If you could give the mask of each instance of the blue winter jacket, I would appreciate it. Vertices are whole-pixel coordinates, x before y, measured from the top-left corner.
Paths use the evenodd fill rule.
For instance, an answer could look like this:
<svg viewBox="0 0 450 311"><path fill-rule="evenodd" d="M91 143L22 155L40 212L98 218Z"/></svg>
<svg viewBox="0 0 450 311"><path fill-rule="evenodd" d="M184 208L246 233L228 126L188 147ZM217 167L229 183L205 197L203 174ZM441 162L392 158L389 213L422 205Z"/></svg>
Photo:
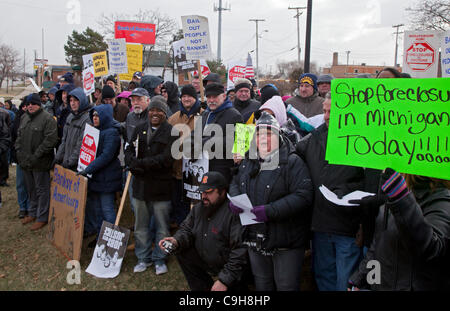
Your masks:
<svg viewBox="0 0 450 311"><path fill-rule="evenodd" d="M100 124L98 128L100 131L99 142L95 160L86 168L86 173L92 174L92 178L89 180L88 187L88 191L102 192L106 193L120 191L122 188L122 171L118 157L121 143L120 140L120 123L119 123L113 119L113 109L111 105L99 105L90 110L90 119L93 125L93 115L94 111L98 112L100 120Z"/></svg>

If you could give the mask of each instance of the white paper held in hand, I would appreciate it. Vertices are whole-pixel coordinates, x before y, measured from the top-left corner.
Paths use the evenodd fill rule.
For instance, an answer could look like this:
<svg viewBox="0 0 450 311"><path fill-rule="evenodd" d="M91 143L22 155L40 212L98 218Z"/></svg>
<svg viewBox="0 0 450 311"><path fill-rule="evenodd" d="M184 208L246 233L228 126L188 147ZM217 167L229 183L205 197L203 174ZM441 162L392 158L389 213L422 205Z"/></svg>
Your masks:
<svg viewBox="0 0 450 311"><path fill-rule="evenodd" d="M340 199L338 198L336 194L327 188L327 187L323 185L319 187L319 189L325 198L329 201L337 205L344 206L359 206L359 204L353 204L348 202L351 200L359 200L365 197L376 195L373 193L371 193L358 190L350 193L344 196Z"/></svg>
<svg viewBox="0 0 450 311"><path fill-rule="evenodd" d="M260 222L253 220L256 216L256 215L251 212L253 208L252 204L247 195L245 193L231 198L229 194L227 194L228 199L235 205L240 208L244 210L245 211L239 214L241 223L244 226L253 224L260 223Z"/></svg>

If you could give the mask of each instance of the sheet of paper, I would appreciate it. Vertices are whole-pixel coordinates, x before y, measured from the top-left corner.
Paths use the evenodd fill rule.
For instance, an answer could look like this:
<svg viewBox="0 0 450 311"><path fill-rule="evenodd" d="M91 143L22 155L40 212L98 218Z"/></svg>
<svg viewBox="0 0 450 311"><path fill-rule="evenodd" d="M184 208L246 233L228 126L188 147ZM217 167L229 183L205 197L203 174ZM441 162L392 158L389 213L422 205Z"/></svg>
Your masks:
<svg viewBox="0 0 450 311"><path fill-rule="evenodd" d="M337 205L344 206L359 206L359 204L352 204L348 202L351 200L359 200L367 196L372 196L376 194L372 193L371 193L358 190L350 193L339 199L336 194L327 188L327 187L323 185L319 187L319 189L325 198L329 201Z"/></svg>
<svg viewBox="0 0 450 311"><path fill-rule="evenodd" d="M245 212L239 214L241 223L244 226L252 224L260 223L260 222L253 220L256 216L250 211L253 207L247 195L248 194L242 194L231 198L229 194L227 194L229 200L235 205L243 209L244 211Z"/></svg>

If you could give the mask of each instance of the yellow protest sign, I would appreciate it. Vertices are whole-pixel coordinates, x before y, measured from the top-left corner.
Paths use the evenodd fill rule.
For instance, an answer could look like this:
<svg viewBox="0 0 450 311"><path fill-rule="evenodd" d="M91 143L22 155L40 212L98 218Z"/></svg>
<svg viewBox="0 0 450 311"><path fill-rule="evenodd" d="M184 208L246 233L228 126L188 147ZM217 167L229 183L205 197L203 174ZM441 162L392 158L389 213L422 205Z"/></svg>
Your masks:
<svg viewBox="0 0 450 311"><path fill-rule="evenodd" d="M102 52L93 53L92 56L93 57L94 71L95 77L104 76L108 74L108 64L106 51L102 51Z"/></svg>
<svg viewBox="0 0 450 311"><path fill-rule="evenodd" d="M143 45L139 44L128 44L127 42L127 55L128 69L128 73L126 74L120 74L119 76L119 80L124 81L131 81L132 79L133 74L137 71L142 71L143 55Z"/></svg>

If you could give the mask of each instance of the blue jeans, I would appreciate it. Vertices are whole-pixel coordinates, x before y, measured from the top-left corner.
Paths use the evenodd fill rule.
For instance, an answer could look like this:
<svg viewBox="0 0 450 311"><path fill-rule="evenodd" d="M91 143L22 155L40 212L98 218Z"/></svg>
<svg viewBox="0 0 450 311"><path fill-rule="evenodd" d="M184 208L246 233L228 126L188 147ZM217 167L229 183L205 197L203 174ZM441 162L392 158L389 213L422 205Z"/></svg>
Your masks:
<svg viewBox="0 0 450 311"><path fill-rule="evenodd" d="M97 234L100 232L102 223L104 221L114 224L116 219L115 204L115 192L107 193L88 191L88 198L86 208L85 227L85 231L89 233L97 232Z"/></svg>
<svg viewBox="0 0 450 311"><path fill-rule="evenodd" d="M313 271L319 291L346 291L349 278L357 268L362 258L362 249L355 244L355 238L346 236L318 232L314 232L312 248L313 262Z"/></svg>
<svg viewBox="0 0 450 311"><path fill-rule="evenodd" d="M136 199L134 199L135 207L135 228L134 232L135 242L135 252L138 262L143 262L148 263L152 261L159 265L165 263L166 253L159 248L158 244L161 239L169 236L169 218L171 206L170 201L151 201L147 202ZM155 248L152 253L152 236L150 226L152 216L154 216L156 231Z"/></svg>
<svg viewBox="0 0 450 311"><path fill-rule="evenodd" d="M20 166L17 163L16 168L16 188L19 207L20 212L21 211L28 211L29 206L28 199L28 195L25 182L23 171Z"/></svg>

